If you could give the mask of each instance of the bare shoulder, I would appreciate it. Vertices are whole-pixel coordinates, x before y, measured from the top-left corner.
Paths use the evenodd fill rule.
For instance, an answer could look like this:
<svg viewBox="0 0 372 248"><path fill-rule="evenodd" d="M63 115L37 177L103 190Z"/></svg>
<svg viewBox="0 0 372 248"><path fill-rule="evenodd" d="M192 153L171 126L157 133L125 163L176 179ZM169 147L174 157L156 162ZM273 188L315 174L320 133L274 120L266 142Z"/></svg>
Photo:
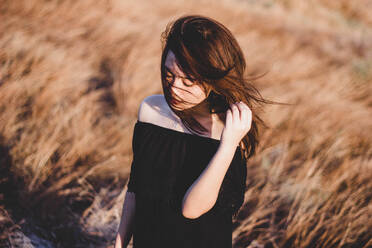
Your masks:
<svg viewBox="0 0 372 248"><path fill-rule="evenodd" d="M171 115L169 106L167 104L163 95L159 94L154 94L156 95L152 95L148 96L141 102L138 113L138 120L143 122L147 122L163 126L167 126L167 122L168 123L173 120Z"/></svg>

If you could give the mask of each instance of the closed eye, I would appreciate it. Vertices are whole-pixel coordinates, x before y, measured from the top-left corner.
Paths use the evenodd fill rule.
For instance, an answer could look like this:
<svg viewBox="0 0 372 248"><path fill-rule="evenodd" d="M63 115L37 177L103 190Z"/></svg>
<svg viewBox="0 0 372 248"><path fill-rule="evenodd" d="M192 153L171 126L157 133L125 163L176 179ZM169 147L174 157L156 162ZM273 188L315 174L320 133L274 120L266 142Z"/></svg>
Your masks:
<svg viewBox="0 0 372 248"><path fill-rule="evenodd" d="M181 77L183 83L186 87L190 87L195 84L194 83L193 80L189 78ZM166 78L170 79L171 81L172 83L173 81L175 76L174 75L166 66Z"/></svg>
<svg viewBox="0 0 372 248"><path fill-rule="evenodd" d="M188 87L191 87L194 83L192 81L188 80L183 80L184 85ZM188 83L185 83L186 82Z"/></svg>

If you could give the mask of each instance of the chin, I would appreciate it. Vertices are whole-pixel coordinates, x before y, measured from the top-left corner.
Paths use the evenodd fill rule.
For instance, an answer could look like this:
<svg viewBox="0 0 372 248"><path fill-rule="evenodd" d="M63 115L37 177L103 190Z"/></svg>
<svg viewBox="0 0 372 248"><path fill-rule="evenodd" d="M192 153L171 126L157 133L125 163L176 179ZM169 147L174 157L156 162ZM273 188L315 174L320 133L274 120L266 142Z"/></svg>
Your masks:
<svg viewBox="0 0 372 248"><path fill-rule="evenodd" d="M179 111L181 111L192 108L194 106L189 107L191 106L185 106L183 105L181 106L177 104L173 105L175 104L170 105L175 109Z"/></svg>
<svg viewBox="0 0 372 248"><path fill-rule="evenodd" d="M181 107L177 105L172 105L173 108L179 111L183 111L183 110L187 109L187 107L185 108L186 107Z"/></svg>

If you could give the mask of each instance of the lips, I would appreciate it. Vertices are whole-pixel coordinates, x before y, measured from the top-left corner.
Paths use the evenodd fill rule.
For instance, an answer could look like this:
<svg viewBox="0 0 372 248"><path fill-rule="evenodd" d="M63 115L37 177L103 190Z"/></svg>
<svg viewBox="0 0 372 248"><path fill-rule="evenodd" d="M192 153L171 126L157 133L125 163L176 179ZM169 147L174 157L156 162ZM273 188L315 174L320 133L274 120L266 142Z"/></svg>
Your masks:
<svg viewBox="0 0 372 248"><path fill-rule="evenodd" d="M175 99L171 98L170 101L170 103L173 103L171 104L176 103Z"/></svg>
<svg viewBox="0 0 372 248"><path fill-rule="evenodd" d="M175 102L175 95L170 92L169 94L170 96L170 100L171 102Z"/></svg>

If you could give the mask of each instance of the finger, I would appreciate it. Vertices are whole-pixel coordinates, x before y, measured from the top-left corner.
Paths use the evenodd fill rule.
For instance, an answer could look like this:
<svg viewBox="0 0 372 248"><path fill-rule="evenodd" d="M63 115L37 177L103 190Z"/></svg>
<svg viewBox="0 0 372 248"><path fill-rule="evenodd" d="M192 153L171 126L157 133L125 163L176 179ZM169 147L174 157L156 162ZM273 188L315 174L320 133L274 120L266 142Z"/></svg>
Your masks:
<svg viewBox="0 0 372 248"><path fill-rule="evenodd" d="M231 106L232 118L232 122L234 123L239 120L240 117L238 116L240 115L239 110L235 103L232 103Z"/></svg>
<svg viewBox="0 0 372 248"><path fill-rule="evenodd" d="M242 121L242 118L244 109L242 105L242 102L240 102L235 105L238 107L239 111L239 121Z"/></svg>
<svg viewBox="0 0 372 248"><path fill-rule="evenodd" d="M232 113L230 109L229 108L226 112L226 118L225 125L226 127L230 127L232 123Z"/></svg>
<svg viewBox="0 0 372 248"><path fill-rule="evenodd" d="M241 121L244 127L248 127L249 117L249 109L247 105L243 102L240 102L239 106L241 110Z"/></svg>
<svg viewBox="0 0 372 248"><path fill-rule="evenodd" d="M251 124L252 114L251 110L247 104L243 102L242 105L242 106L244 110L243 122L244 122L246 127L250 127Z"/></svg>

